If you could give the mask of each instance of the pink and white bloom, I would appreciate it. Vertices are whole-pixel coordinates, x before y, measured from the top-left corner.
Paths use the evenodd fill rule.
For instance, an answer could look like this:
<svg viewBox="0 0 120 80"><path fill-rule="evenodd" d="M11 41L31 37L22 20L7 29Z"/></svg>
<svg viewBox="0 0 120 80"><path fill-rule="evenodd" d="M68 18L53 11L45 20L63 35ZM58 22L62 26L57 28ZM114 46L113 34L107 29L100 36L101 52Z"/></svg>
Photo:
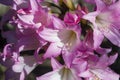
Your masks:
<svg viewBox="0 0 120 80"><path fill-rule="evenodd" d="M114 80L114 78L117 80L119 80L119 75L117 74L109 68L110 65L114 63L118 55L117 54L109 57L107 56L108 54L106 53L110 53L108 52L112 50L108 49L109 50L102 48L104 49L99 48L101 49L98 48L96 52L98 52L98 54L102 57L100 57L94 53L94 48L89 46L91 46L91 43L87 42L86 43L82 42L84 43L81 42L81 43L74 53L74 55L76 55L74 58L73 63L77 63L76 64L80 62L86 61L87 62L87 66L86 70L82 71L79 75L81 77L85 78L85 80L91 80L98 79L98 80L100 79L105 80L109 79L110 80ZM104 75L109 74L108 76L112 76L113 77L109 77L109 78Z"/></svg>
<svg viewBox="0 0 120 80"><path fill-rule="evenodd" d="M99 46L101 43L104 37L104 36L108 39L115 45L120 46L120 40L119 31L120 27L119 24L120 26L119 21L120 21L119 17L120 13L119 8L120 1L117 1L116 3L109 5L111 6L106 6L104 2L100 0L96 0L97 8L97 10L93 12L91 12L83 16L84 19L89 20L92 24L91 26L94 32L93 31L94 41L94 46L95 48Z"/></svg>
<svg viewBox="0 0 120 80"><path fill-rule="evenodd" d="M78 26L69 27L65 26L63 22L59 20L59 22L57 24L53 26L55 28L43 28L43 29L40 33L39 31L39 36L45 40L51 43L46 52L44 56L44 58L56 57L57 56L62 53L60 52L65 49L69 50L67 51L72 51L79 42L80 44L80 39L79 39L81 31L80 27ZM55 20L57 20L56 18Z"/></svg>
<svg viewBox="0 0 120 80"><path fill-rule="evenodd" d="M53 71L47 73L39 77L37 77L37 80L48 80L46 79L51 80L82 80L79 76L78 78L78 74L81 70L79 69L85 69L86 67L86 62L81 62L79 65L75 64L76 65L69 63L67 64L71 64L69 68L67 65L62 65L57 61L53 58L52 57L51 62L53 69Z"/></svg>
<svg viewBox="0 0 120 80"><path fill-rule="evenodd" d="M79 76L86 78L86 80L90 80L92 79L95 80L93 79L104 80L109 80L107 79L112 80L119 80L119 78L120 76L113 71L108 67L109 65L113 64L117 57L117 54L109 57L105 54L106 55L103 55L99 58L96 57L96 60L92 59L89 58L88 63L88 69L84 72L79 74Z"/></svg>
<svg viewBox="0 0 120 80"><path fill-rule="evenodd" d="M0 53L0 64L6 67L5 76L5 80L13 79L14 80L24 80L27 74L28 75L37 65L37 63L40 64L46 59L49 58L51 61L51 65L53 69L52 71L45 74L36 78L38 80L119 80L119 75L113 71L111 70L109 66L114 63L118 55L116 54L111 56L108 54L113 49L107 49L100 46L104 38L105 37L110 40L113 44L119 46L120 48L120 34L119 36L120 30L120 9L120 1L112 0L84 0L91 3L96 4L96 11L87 13L87 10L82 11L82 5L80 8L79 3L77 9L75 5L71 2L75 0L62 0L62 2L68 8L72 10L72 12L66 12L68 10L65 10L66 13L64 17L64 13L58 14L59 17L56 17L53 13L49 13L49 7L45 6L44 9L41 3L41 2L45 0L12 0L8 0L7 4L11 6L12 9L11 9L3 16L1 20L0 27L2 33L2 37L6 39L8 44L4 46L3 53ZM83 18L89 21L92 29L85 29L86 36L81 35L85 26L82 25L84 25L83 19L81 21L81 18ZM12 30L5 31L3 30L3 26L8 20L10 24L14 23L14 29ZM19 54L23 51L28 51L30 50L35 50L34 55L30 56L22 54ZM65 7L60 5L57 7L58 1L59 0L54 0L55 4L54 5L60 10L64 8ZM58 60L60 60L64 61L64 62L63 66ZM0 2L5 3L4 1L5 0L1 1ZM81 40L82 36L85 38ZM81 28L80 24L84 27ZM63 19L59 19L60 16ZM45 49L42 52L41 49Z"/></svg>

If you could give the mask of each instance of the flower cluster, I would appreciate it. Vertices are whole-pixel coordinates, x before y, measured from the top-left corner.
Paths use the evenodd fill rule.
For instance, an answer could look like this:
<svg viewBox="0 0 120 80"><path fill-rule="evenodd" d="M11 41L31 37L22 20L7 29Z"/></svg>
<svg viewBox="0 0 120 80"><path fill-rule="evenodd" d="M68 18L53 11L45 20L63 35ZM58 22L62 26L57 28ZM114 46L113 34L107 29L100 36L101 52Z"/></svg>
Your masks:
<svg viewBox="0 0 120 80"><path fill-rule="evenodd" d="M73 0L47 0L49 1L43 0L1 0L0 3L1 3L9 7L9 9L7 13L3 15L1 20L0 27L1 32L2 36L6 39L7 43L4 48L0 55L0 64L7 68L5 74L5 80L24 80L28 74L30 74L38 65L42 65L46 59L50 60L53 71L47 73L43 75L36 77L36 80L119 80L119 74L115 73L109 66L114 63L118 56L117 52L113 53L112 50L112 46L106 47L105 48L104 43L108 42L115 46L120 47L120 9L120 0L79 0L81 1ZM7 21L11 26L12 24L12 29L6 29L4 25ZM30 51L34 51L31 56L28 52L25 53L24 51ZM90 7L83 4L91 4L93 9L89 9ZM109 54L112 53L113 55ZM63 61L63 63L60 62Z"/></svg>

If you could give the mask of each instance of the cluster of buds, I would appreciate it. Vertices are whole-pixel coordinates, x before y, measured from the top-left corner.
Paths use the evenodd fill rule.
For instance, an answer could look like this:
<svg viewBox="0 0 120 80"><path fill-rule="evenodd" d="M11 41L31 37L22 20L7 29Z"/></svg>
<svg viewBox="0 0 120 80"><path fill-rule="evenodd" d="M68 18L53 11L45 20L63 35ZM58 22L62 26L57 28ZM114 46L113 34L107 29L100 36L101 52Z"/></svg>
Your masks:
<svg viewBox="0 0 120 80"><path fill-rule="evenodd" d="M46 60L50 60L50 65L53 70L40 76L36 76L36 80L119 80L119 74L113 71L109 66L114 63L118 56L118 52L113 52L113 46L120 47L120 9L120 0L47 0L10 0L4 1L6 0L1 0L0 3L5 5L9 7L9 10L2 16L0 25L1 35L6 39L7 43L4 47L0 54L0 64L6 67L5 76L5 80L25 80L26 76L32 72L38 65L42 65ZM6 28L5 23L12 25L12 29ZM110 46L105 44L109 42L111 44ZM33 53L31 54L28 53Z"/></svg>

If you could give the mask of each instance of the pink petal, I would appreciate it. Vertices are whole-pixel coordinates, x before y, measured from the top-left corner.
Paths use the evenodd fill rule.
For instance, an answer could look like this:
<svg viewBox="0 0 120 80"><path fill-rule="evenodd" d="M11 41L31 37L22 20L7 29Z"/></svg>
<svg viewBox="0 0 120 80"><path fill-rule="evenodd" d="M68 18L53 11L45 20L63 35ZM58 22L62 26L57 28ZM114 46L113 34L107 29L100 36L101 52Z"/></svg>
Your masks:
<svg viewBox="0 0 120 80"><path fill-rule="evenodd" d="M22 71L20 75L20 80L24 80L25 78L25 74L26 76L25 71Z"/></svg>
<svg viewBox="0 0 120 80"><path fill-rule="evenodd" d="M114 45L120 46L120 36L118 31L114 29L112 30L113 29L109 30L111 29L104 31L103 33L107 39L108 38Z"/></svg>
<svg viewBox="0 0 120 80"><path fill-rule="evenodd" d="M54 16L51 16L51 24L53 24L49 26L53 26L53 28L57 29L61 29L66 28L66 26L64 22L58 18Z"/></svg>
<svg viewBox="0 0 120 80"><path fill-rule="evenodd" d="M19 57L18 59L19 61L15 63L15 66L14 64L12 68L14 72L22 72L24 69L26 73L29 74L36 66L36 62L33 56L27 56L25 57Z"/></svg>
<svg viewBox="0 0 120 80"><path fill-rule="evenodd" d="M80 77L88 77L92 76L92 75L87 69L86 71L79 74Z"/></svg>
<svg viewBox="0 0 120 80"><path fill-rule="evenodd" d="M44 28L39 34L40 37L47 41L52 42L60 42L60 40L58 36L58 32L60 32L58 30L54 30L46 28Z"/></svg>
<svg viewBox="0 0 120 80"><path fill-rule="evenodd" d="M61 48L58 44L60 43L51 43L46 52L44 55L45 60L47 58L56 57L61 54Z"/></svg>
<svg viewBox="0 0 120 80"><path fill-rule="evenodd" d="M95 0L96 2L98 12L99 11L103 10L105 7L106 9L106 7L105 3L101 0Z"/></svg>
<svg viewBox="0 0 120 80"><path fill-rule="evenodd" d="M109 63L108 61L109 65L110 65L114 63L118 56L117 52L116 54L109 57Z"/></svg>
<svg viewBox="0 0 120 80"><path fill-rule="evenodd" d="M61 68L62 66L56 59L52 58L51 59L51 63L53 70L56 70Z"/></svg>
<svg viewBox="0 0 120 80"><path fill-rule="evenodd" d="M36 1L38 0L30 0L30 3L32 11L37 11L42 7L40 7L38 2Z"/></svg>
<svg viewBox="0 0 120 80"><path fill-rule="evenodd" d="M115 73L111 70L108 68L104 69L97 69L91 70L99 79L106 80L119 80L119 75Z"/></svg>
<svg viewBox="0 0 120 80"><path fill-rule="evenodd" d="M94 38L94 47L95 49L99 47L101 44L104 38L103 34L97 29L94 29L93 36L94 36L93 40Z"/></svg>
<svg viewBox="0 0 120 80"><path fill-rule="evenodd" d="M19 19L23 22L30 25L35 24L33 22L34 16L31 14L21 15L23 14L18 14Z"/></svg>
<svg viewBox="0 0 120 80"><path fill-rule="evenodd" d="M62 55L65 63L68 68L70 68L72 64L73 60L75 57L75 53L74 52L70 52L66 50L67 51L62 51Z"/></svg>
<svg viewBox="0 0 120 80"><path fill-rule="evenodd" d="M100 47L96 49L96 53L97 52L100 54L106 54L110 52L111 52L112 49L110 48L102 48Z"/></svg>

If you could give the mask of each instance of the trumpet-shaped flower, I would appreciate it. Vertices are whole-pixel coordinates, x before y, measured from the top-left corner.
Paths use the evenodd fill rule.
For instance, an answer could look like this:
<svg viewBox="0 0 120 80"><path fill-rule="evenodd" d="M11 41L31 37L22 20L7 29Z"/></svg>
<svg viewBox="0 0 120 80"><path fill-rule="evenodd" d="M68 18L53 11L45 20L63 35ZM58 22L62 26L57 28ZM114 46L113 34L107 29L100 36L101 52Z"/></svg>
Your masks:
<svg viewBox="0 0 120 80"><path fill-rule="evenodd" d="M39 77L37 77L37 80L47 80L45 79L52 80L82 80L79 76L78 78L78 73L80 70L81 69L85 69L86 67L86 62L81 62L81 64L77 65L71 64L70 62L71 66L71 67L66 66L68 65L62 65L57 61L53 58L52 57L51 62L53 69L53 71L51 72L49 72Z"/></svg>
<svg viewBox="0 0 120 80"><path fill-rule="evenodd" d="M80 27L78 26L73 26L74 28L73 29L67 28L63 27L65 28L57 29L52 30L54 29L44 28L39 34L39 36L45 40L51 43L47 50L45 55L43 56L47 58L50 57L54 57L58 56L65 47L68 51L72 51L75 47L80 41L79 37L80 35Z"/></svg>
<svg viewBox="0 0 120 80"><path fill-rule="evenodd" d="M120 1L119 1L115 3L110 5L111 6L106 6L104 2L100 0L96 0L97 8L98 9L94 12L91 12L83 16L83 18L89 20L93 25L90 26L93 28L94 32L93 31L94 37L94 42L95 42L94 46L95 48L99 46L101 43L104 37L104 36L108 39L115 45L120 46L120 38L119 33L120 25L119 27L120 23L119 25L120 18L119 20L120 11L118 10L119 8Z"/></svg>
<svg viewBox="0 0 120 80"><path fill-rule="evenodd" d="M112 71L108 66L110 65L116 60L117 56L118 55L110 56L109 58L106 54L101 57L99 58L96 58L96 62L95 60L93 61L94 60L89 60L88 63L88 69L84 72L80 74L79 75L79 76L84 77L88 80L94 79L93 80L95 79L96 80L96 79L101 80L108 80L106 79L113 80L119 80L119 75Z"/></svg>
<svg viewBox="0 0 120 80"><path fill-rule="evenodd" d="M51 65L53 69L52 71L45 74L36 78L38 80L119 80L119 75L110 69L110 65L114 63L118 55L111 55L107 54L113 49L107 49L100 46L104 38L105 37L115 45L120 46L120 34L119 36L120 30L120 1L116 0L85 0L86 2L93 3L96 8L94 12L88 12L88 10L81 5L77 4L73 4L73 0L55 0L48 2L41 0L12 0L4 1L6 0L1 0L0 3L11 6L10 7L9 11L2 17L0 25L2 36L6 39L8 44L5 46L2 53L0 51L0 64L6 67L5 76L5 80L13 79L14 80L25 80L26 75L28 75L37 65L37 63L41 64L45 59L49 58L51 61ZM8 21L14 25L12 30L4 31L3 25ZM28 51L31 50L35 50L34 55L30 56L26 55L21 51ZM54 9L60 11L57 13L48 12ZM86 21L87 19L90 23L91 28L87 25ZM58 61L63 60L63 65ZM48 6L41 6L45 4L44 3ZM81 4L84 1L80 1ZM65 8L64 12L62 10ZM81 9L84 8L84 11ZM43 2L43 4L40 3ZM43 54L38 54L41 53Z"/></svg>

